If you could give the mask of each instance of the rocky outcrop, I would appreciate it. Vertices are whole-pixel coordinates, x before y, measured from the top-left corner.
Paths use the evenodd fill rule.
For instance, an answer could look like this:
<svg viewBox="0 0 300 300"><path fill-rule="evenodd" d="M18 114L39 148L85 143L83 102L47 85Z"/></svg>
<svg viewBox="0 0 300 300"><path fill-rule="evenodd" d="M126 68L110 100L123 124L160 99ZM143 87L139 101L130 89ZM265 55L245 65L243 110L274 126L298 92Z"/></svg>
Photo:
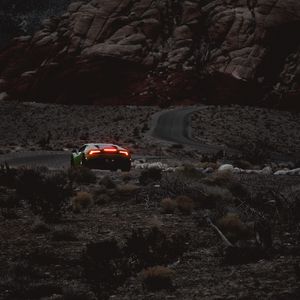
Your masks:
<svg viewBox="0 0 300 300"><path fill-rule="evenodd" d="M300 28L300 2L296 0L214 0L210 1L198 0L182 1L176 0L93 0L85 2L81 1L72 2L63 16L45 20L42 29L30 37L23 37L15 39L10 46L0 53L0 78L1 82L0 91L18 99L67 103L82 103L123 104L130 103L167 105L177 102L201 101L204 97L212 103L247 103L294 108L299 108L300 37L298 33Z"/></svg>
<svg viewBox="0 0 300 300"><path fill-rule="evenodd" d="M26 35L31 34L40 28L42 21L50 16L54 15L58 15L65 10L72 0L0 0L0 49L6 46L10 39L14 38L15 36Z"/></svg>

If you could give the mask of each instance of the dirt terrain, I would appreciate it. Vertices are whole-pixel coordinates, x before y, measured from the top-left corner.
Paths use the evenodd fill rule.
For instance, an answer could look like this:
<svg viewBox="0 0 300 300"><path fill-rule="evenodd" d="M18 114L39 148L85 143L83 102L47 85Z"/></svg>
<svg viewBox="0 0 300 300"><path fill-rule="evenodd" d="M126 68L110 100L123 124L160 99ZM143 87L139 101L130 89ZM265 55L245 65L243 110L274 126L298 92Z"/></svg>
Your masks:
<svg viewBox="0 0 300 300"><path fill-rule="evenodd" d="M92 200L86 204L81 199L82 209L74 208L74 200L67 200L63 215L56 221L44 221L45 213L33 213L31 200L21 198L10 206L8 200L16 199L14 187L4 188L3 171L1 175L1 199L0 294L0 299L191 299L254 299L298 299L300 291L299 278L299 225L294 205L299 205L299 177L285 177L249 175L241 177L229 177L219 184L213 175L199 176L189 167L180 172L164 173L160 180L150 180L147 185L141 180L142 170L134 170L128 174L97 171L93 182L76 184L71 194L76 195L76 191L86 191ZM247 255L242 257L246 261L237 261L226 253L227 249L218 235L207 223L204 217L208 213L215 223L229 211L233 209L247 226L263 217L270 219L273 243L271 248L253 255L250 249L257 249L254 232L246 238L239 234L239 225L228 227L227 235ZM171 285L163 280L157 289L148 285L143 276L144 270L153 265L163 265L172 271ZM168 213L160 201L166 197L174 198L182 194L192 199L193 205L184 210L178 205ZM270 191L279 191L289 197L290 207L279 197L275 197ZM204 188L213 197L204 205L202 193ZM35 189L34 183L29 181L29 189ZM88 252L93 248L97 252ZM277 205L271 206L273 200Z"/></svg>
<svg viewBox="0 0 300 300"><path fill-rule="evenodd" d="M224 145L231 148L239 150L247 150L244 148L254 146L263 148L267 151L285 154L300 154L300 113L277 110L273 110L254 107L242 107L233 105L231 106L207 106L203 107L193 115L191 119L192 133L194 139L205 144L217 144Z"/></svg>
<svg viewBox="0 0 300 300"><path fill-rule="evenodd" d="M0 130L1 138L0 145L2 153L14 151L37 150L60 150L67 149L71 150L88 142L118 143L137 150L145 145L137 143L145 131L149 130L148 125L151 115L159 109L155 107L132 106L116 107L82 106L71 105L69 106L32 103L24 103L0 101L0 108L1 121Z"/></svg>
<svg viewBox="0 0 300 300"><path fill-rule="evenodd" d="M254 299L300 299L300 246L299 242L300 177L251 174L235 174L217 171L218 167L229 159L212 155L203 155L185 145L165 144L148 138L146 129L151 116L159 108L143 107L95 107L63 106L27 103L21 104L2 102L1 107L1 148L3 152L20 153L24 150L58 149L69 148L93 138L105 139L120 134L117 142L131 145L136 152L143 154L158 151L159 155L151 164L167 163L175 168L151 168L145 158L134 162L132 171L128 173L79 169L58 171L50 171L45 168L16 170L5 167L0 167L0 299L52 299ZM249 128L253 116L269 119L275 118L277 112L235 107L236 114L230 119L225 113L232 108L223 108L223 116L231 129L239 124L240 130L250 135L245 138L252 138L254 133L241 127ZM283 112L281 120L287 130L298 125L295 115ZM295 143L279 144L279 151L291 151L299 146L296 132L291 131ZM207 127L207 141L216 141L216 137L221 137L221 129L213 131ZM198 118L204 117L202 110L192 117L194 131L199 137ZM208 220L219 227L231 245L225 243L210 224ZM223 131L222 142L237 135L234 130ZM253 161L247 163L253 167L264 167L264 162ZM249 115L249 123L240 123L240 115ZM217 108L203 108L207 117L211 117L210 111L221 110ZM144 135L148 144L143 144L140 139ZM275 136L281 136L280 131L273 130ZM48 143L48 129L51 135Z"/></svg>

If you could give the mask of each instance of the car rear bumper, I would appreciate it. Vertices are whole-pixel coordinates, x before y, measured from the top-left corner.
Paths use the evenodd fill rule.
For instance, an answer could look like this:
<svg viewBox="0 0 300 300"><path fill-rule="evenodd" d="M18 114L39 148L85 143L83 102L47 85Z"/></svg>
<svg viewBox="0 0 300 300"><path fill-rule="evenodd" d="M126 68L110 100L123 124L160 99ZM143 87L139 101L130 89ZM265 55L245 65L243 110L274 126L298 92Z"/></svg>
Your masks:
<svg viewBox="0 0 300 300"><path fill-rule="evenodd" d="M130 158L116 157L99 157L95 158L88 158L85 162L85 166L96 169L122 169L127 167L127 168L131 166L131 160Z"/></svg>

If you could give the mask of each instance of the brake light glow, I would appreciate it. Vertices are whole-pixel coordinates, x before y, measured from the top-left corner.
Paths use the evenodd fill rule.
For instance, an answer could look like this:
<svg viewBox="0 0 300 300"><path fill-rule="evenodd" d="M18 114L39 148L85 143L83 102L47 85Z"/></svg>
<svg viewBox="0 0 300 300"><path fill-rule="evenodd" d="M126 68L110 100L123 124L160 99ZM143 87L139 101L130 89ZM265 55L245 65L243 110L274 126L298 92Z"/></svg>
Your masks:
<svg viewBox="0 0 300 300"><path fill-rule="evenodd" d="M103 149L104 152L108 152L112 153L113 152L117 152L117 149L113 148L107 148Z"/></svg>
<svg viewBox="0 0 300 300"><path fill-rule="evenodd" d="M89 153L89 155L92 155L101 153L101 150L90 150Z"/></svg>
<svg viewBox="0 0 300 300"><path fill-rule="evenodd" d="M119 151L120 154L125 154L123 155L127 156L129 155L128 151Z"/></svg>

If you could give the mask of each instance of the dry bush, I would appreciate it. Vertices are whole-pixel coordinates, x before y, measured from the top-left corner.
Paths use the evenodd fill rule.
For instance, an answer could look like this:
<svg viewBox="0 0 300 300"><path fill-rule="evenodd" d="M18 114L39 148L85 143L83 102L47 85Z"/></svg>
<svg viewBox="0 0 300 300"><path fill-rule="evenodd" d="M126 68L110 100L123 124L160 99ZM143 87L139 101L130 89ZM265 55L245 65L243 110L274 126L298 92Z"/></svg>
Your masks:
<svg viewBox="0 0 300 300"><path fill-rule="evenodd" d="M212 209L216 207L218 203L229 203L233 200L233 196L230 191L226 188L215 186L204 185L203 188L204 193L199 199L198 197L197 204L201 207L199 208L208 209Z"/></svg>
<svg viewBox="0 0 300 300"><path fill-rule="evenodd" d="M54 221L60 218L63 212L71 193L71 188L68 182L66 174L63 172L47 173L38 169L25 169L20 172L18 177L16 190L18 197L26 200L31 210L43 218L48 221Z"/></svg>
<svg viewBox="0 0 300 300"><path fill-rule="evenodd" d="M179 196L175 199L178 210L184 214L187 215L191 214L191 213L193 209L194 204L192 199L186 196Z"/></svg>
<svg viewBox="0 0 300 300"><path fill-rule="evenodd" d="M249 195L249 191L239 182L238 181L232 172L228 171L228 172L225 171L219 172L218 171L201 181L207 185L214 186L219 186L225 188L226 188L234 195L238 197L246 197Z"/></svg>
<svg viewBox="0 0 300 300"><path fill-rule="evenodd" d="M239 215L232 213L228 213L228 214L217 221L218 225L223 233L231 240L235 241L237 240L241 240L249 238L251 236L251 232L250 230L245 223L241 221Z"/></svg>
<svg viewBox="0 0 300 300"><path fill-rule="evenodd" d="M161 203L162 212L164 213L171 214L169 213L174 213L174 212L176 208L176 203L173 199L169 198L164 198L163 200L162 198L160 205Z"/></svg>
<svg viewBox="0 0 300 300"><path fill-rule="evenodd" d="M55 241L76 241L78 240L74 232L71 228L61 227L56 227L52 234L52 240Z"/></svg>
<svg viewBox="0 0 300 300"><path fill-rule="evenodd" d="M202 172L199 172L195 166L191 164L186 164L176 172L180 173L179 174L187 178L202 178L203 176Z"/></svg>
<svg viewBox="0 0 300 300"><path fill-rule="evenodd" d="M95 183L97 178L95 174L93 171L85 167L73 167L68 170L68 176L70 181L79 184L88 184Z"/></svg>
<svg viewBox="0 0 300 300"><path fill-rule="evenodd" d="M132 184L125 184L121 185L118 185L117 187L117 191L120 196L131 196L135 194L139 189L139 186Z"/></svg>
<svg viewBox="0 0 300 300"><path fill-rule="evenodd" d="M162 266L156 266L145 269L142 273L142 277L143 285L149 289L151 290L155 290L166 289L172 287L172 280L174 276L175 272L169 268Z"/></svg>
<svg viewBox="0 0 300 300"><path fill-rule="evenodd" d="M100 205L106 204L111 202L111 196L105 193L101 194L96 195L94 199L95 199L94 202L95 200L95 204Z"/></svg>
<svg viewBox="0 0 300 300"><path fill-rule="evenodd" d="M112 180L110 176L104 176L100 181L100 185L103 185L105 188L110 189L114 189L116 186L115 182Z"/></svg>
<svg viewBox="0 0 300 300"><path fill-rule="evenodd" d="M45 233L50 231L50 228L48 224L47 224L42 220L38 218L34 221L34 222L31 228L32 230L32 232L39 234Z"/></svg>
<svg viewBox="0 0 300 300"><path fill-rule="evenodd" d="M82 192L77 192L77 194L73 197L71 199L73 210L75 212L79 212L83 209L85 209L89 207L92 203L92 196L90 193L80 191Z"/></svg>
<svg viewBox="0 0 300 300"><path fill-rule="evenodd" d="M70 284L62 289L63 298L61 299L68 300L95 300L97 299L96 295L85 286L81 286L80 283L77 282L75 283Z"/></svg>
<svg viewBox="0 0 300 300"><path fill-rule="evenodd" d="M162 170L157 168L151 168L143 170L142 171L140 177L139 175L139 180L140 184L145 185L156 181L160 181L162 177Z"/></svg>

